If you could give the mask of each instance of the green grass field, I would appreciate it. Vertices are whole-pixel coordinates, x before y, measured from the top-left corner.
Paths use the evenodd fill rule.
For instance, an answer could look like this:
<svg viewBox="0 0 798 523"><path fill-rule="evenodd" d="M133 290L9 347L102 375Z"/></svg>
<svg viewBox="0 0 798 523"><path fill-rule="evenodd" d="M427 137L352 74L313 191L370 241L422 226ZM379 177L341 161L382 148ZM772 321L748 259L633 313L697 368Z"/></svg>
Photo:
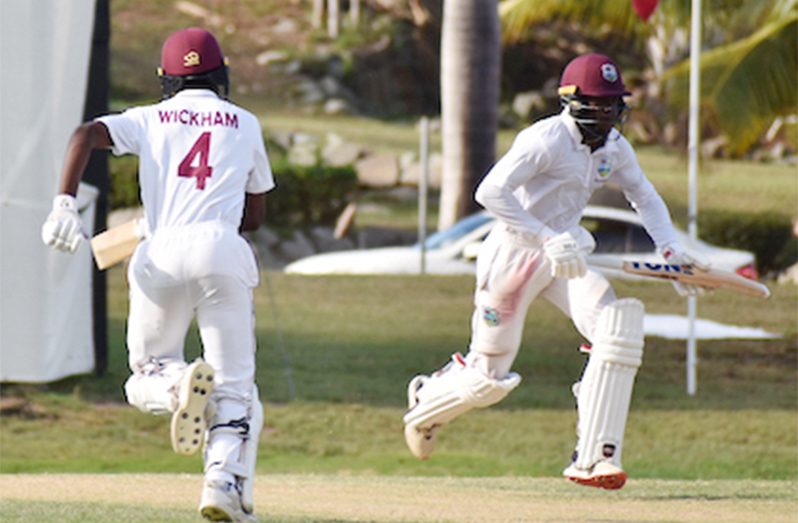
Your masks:
<svg viewBox="0 0 798 523"><path fill-rule="evenodd" d="M415 372L429 372L444 363L452 351L466 349L472 283L470 277L345 277L311 278L269 273L256 293L259 326L258 381L268 410L259 471L284 473L307 472L405 475L509 476L558 476L573 444L574 411L569 386L577 378L584 358L575 349L581 341L565 318L545 303L534 304L530 312L523 347L514 368L525 378L521 386L498 407L464 416L442 432L440 451L429 463L416 462L405 450L400 431L406 382ZM685 395L683 342L649 338L633 401L624 458L632 477L671 479L798 479L796 421L796 339L795 306L798 296L796 286L775 286L772 299L762 302L721 291L698 302L701 318L760 327L784 336L770 341L706 341L700 343L699 390L695 398ZM18 396L28 402L14 413L4 415L0 433L2 444L1 472L196 472L199 462L170 454L166 419L146 416L123 404L121 386L127 375L122 338L126 311L124 273L118 268L109 272L112 345L109 370L103 378L80 377L41 387L4 387L3 397ZM619 296L640 296L654 313L684 313L684 306L667 284L615 282ZM197 335L191 332L187 351L190 358L199 353ZM297 398L290 402L285 360L290 361L290 374Z"/></svg>

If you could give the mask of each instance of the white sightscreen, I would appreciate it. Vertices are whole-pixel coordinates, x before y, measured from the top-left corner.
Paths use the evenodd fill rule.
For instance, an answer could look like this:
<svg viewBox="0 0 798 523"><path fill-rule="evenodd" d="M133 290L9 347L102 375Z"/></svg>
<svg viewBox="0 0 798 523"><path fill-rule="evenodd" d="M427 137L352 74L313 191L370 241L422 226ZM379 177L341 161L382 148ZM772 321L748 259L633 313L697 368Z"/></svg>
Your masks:
<svg viewBox="0 0 798 523"><path fill-rule="evenodd" d="M95 0L0 0L0 7L0 177L0 382L44 382L92 370L94 366L93 352L91 274L92 260L86 241L75 255L58 253L44 246L39 233L57 189L61 165L70 133L81 121L87 82ZM84 185L79 194L79 203L84 210L85 229L93 230L95 189Z"/></svg>

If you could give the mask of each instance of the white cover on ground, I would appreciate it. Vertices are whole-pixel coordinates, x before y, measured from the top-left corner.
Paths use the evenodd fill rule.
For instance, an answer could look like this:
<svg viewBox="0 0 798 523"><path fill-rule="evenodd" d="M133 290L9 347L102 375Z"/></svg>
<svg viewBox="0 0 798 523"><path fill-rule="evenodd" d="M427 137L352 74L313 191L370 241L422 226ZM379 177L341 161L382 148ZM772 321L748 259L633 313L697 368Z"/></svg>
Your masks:
<svg viewBox="0 0 798 523"><path fill-rule="evenodd" d="M768 332L761 328L731 325L703 319L695 319L695 335L697 339L771 339L782 338L781 334ZM646 314L644 320L644 331L647 336L656 336L668 339L686 340L688 336L689 319L685 316L658 314Z"/></svg>
<svg viewBox="0 0 798 523"><path fill-rule="evenodd" d="M86 241L73 256L46 248L40 238L40 228L48 213L57 190L60 171L70 133L81 121L87 82L95 0L3 0L0 4L0 67L4 72L0 95L0 382L45 382L92 370L94 366L92 324L91 255ZM84 209L84 225L90 232L93 225L96 189L84 185L78 195L79 207Z"/></svg>

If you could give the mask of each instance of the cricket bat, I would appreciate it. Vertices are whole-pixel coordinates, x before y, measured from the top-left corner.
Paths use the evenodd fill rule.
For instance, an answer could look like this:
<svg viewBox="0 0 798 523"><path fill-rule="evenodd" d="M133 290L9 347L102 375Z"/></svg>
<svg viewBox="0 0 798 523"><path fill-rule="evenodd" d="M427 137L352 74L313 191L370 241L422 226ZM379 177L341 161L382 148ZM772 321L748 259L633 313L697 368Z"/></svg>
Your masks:
<svg viewBox="0 0 798 523"><path fill-rule="evenodd" d="M601 267L623 271L627 273L655 279L674 280L687 284L697 285L711 289L721 288L747 295L762 298L767 298L771 295L768 287L761 283L729 271L712 268L703 270L688 264L649 263L640 261L633 261L612 262L605 260L590 264Z"/></svg>
<svg viewBox="0 0 798 523"><path fill-rule="evenodd" d="M122 261L131 255L134 251L141 239L139 219L134 219L112 228L96 235L90 241L91 247L98 269L104 270Z"/></svg>

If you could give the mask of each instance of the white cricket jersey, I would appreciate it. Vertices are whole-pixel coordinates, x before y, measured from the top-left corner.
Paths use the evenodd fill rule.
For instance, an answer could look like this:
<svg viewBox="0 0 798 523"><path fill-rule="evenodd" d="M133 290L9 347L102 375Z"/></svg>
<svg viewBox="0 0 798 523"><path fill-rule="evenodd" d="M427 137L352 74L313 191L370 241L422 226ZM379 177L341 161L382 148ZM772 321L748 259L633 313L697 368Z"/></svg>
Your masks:
<svg viewBox="0 0 798 523"><path fill-rule="evenodd" d="M577 227L591 194L606 183L611 182L620 186L626 197L639 214L646 229L658 247L677 241L667 207L640 167L630 143L614 128L605 145L593 152L582 142L582 136L573 118L565 112L543 119L520 132L509 150L495 165L479 185L476 194L477 201L507 225L524 234L530 234L539 241Z"/></svg>
<svg viewBox="0 0 798 523"><path fill-rule="evenodd" d="M139 156L139 180L142 201L150 231L208 221L220 221L238 228L241 222L246 193L258 194L271 190L275 185L258 120L253 114L219 97L212 91L203 89L187 89L157 104L128 109L121 114L104 116L96 119L107 127L114 144L112 150L115 155L130 153Z"/></svg>

